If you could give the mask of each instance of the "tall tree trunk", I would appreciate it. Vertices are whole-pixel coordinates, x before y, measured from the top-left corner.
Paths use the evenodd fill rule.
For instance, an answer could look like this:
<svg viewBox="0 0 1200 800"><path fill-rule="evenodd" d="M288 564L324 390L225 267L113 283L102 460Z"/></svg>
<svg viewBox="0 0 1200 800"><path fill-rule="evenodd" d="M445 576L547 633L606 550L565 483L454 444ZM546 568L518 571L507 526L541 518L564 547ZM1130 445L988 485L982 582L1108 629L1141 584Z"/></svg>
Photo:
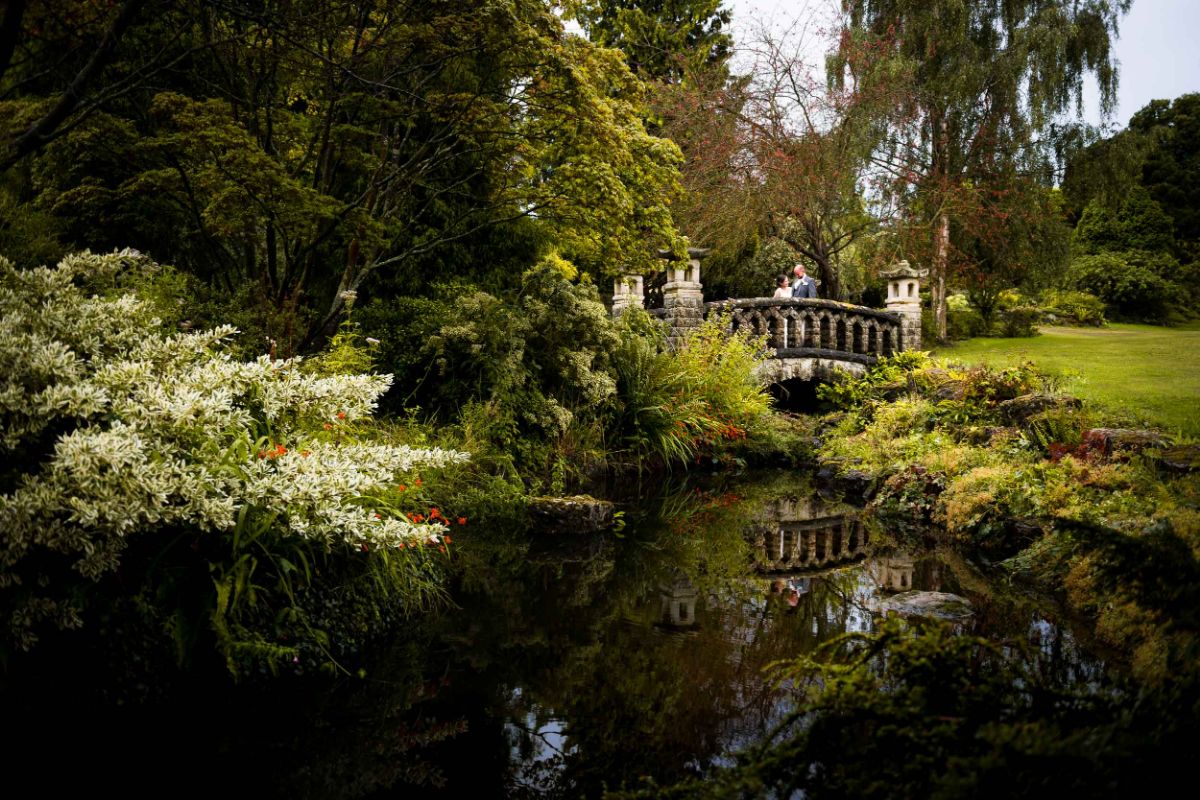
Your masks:
<svg viewBox="0 0 1200 800"><path fill-rule="evenodd" d="M935 323L935 333L939 344L947 341L947 308L946 285L948 266L949 234L949 218L946 208L946 194L950 188L949 145L944 113L938 109L930 112L932 131L931 171L937 192L938 209L935 221L933 257L930 271L931 287L931 300Z"/></svg>
<svg viewBox="0 0 1200 800"><path fill-rule="evenodd" d="M945 343L947 339L947 309L946 282L950 227L948 214L941 209L936 220L933 263L931 267L931 298L934 314L937 338L939 343Z"/></svg>
<svg viewBox="0 0 1200 800"><path fill-rule="evenodd" d="M822 283L820 294L826 299L841 300L841 290L839 278L830 256L826 253L820 253L816 259L817 273Z"/></svg>

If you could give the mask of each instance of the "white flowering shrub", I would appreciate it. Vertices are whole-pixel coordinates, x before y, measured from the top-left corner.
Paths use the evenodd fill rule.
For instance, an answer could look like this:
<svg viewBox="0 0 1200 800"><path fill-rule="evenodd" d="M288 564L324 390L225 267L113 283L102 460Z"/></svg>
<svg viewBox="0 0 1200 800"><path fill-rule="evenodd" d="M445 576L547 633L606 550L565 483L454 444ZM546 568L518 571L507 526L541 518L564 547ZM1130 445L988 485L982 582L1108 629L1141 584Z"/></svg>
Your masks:
<svg viewBox="0 0 1200 800"><path fill-rule="evenodd" d="M370 415L392 379L386 375L312 375L299 370L299 360L240 362L227 353L231 327L195 333L165 333L150 304L120 286L121 276L156 269L149 259L127 251L108 255L76 254L49 269L19 270L0 257L0 456L6 464L0 471L0 587L14 587L29 579L21 564L52 554L67 558L80 575L93 579L116 567L129 538L163 529L189 528L217 535L232 533L243 508L266 512L276 519L276 533L325 545L344 544L360 549L391 548L439 540L443 527L416 523L369 500L418 466L439 467L468 459L462 452L352 442L344 428ZM56 617L64 625L75 620L32 592L24 603L9 610L15 628L26 629L39 617Z"/></svg>

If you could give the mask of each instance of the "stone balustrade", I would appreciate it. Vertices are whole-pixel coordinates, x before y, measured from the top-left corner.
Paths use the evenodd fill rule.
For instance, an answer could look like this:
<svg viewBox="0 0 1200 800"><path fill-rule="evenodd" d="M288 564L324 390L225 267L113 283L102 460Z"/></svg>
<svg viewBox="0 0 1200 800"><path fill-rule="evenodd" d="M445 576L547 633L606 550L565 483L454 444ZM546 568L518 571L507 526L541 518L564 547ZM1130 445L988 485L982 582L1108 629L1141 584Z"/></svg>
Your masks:
<svg viewBox="0 0 1200 800"><path fill-rule="evenodd" d="M760 377L769 382L829 379L837 367L860 375L880 357L921 347L920 279L928 273L903 261L881 274L889 280L886 311L831 300L810 298L755 298L704 303L700 273L700 260L707 251L691 248L686 259L669 262L661 309L653 309L650 313L666 322L668 343L672 348L680 346L705 317L714 313L729 313L732 330L747 329L767 337L767 346L772 352L771 366L760 370ZM632 307L644 307L643 280L632 274L614 280L613 315Z"/></svg>
<svg viewBox="0 0 1200 800"><path fill-rule="evenodd" d="M789 573L806 570L818 570L857 560L865 556L868 537L867 530L860 520L852 515L827 518L754 526L749 533L751 546L755 554L755 569L762 573Z"/></svg>
<svg viewBox="0 0 1200 800"><path fill-rule="evenodd" d="M823 299L768 299L722 300L705 304L709 313L729 313L733 330L750 329L755 335L767 335L767 346L777 358L820 357L867 364L902 349L902 320L895 312L872 309Z"/></svg>

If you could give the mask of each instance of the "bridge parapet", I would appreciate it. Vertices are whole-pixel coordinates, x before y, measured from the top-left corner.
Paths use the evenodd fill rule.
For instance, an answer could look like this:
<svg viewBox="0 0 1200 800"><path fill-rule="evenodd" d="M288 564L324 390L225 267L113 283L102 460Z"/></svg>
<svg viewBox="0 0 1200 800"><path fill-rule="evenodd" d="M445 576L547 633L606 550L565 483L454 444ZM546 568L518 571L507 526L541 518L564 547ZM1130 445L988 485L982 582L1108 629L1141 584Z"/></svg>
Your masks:
<svg viewBox="0 0 1200 800"><path fill-rule="evenodd" d="M755 334L767 336L767 348L774 350L775 358L825 358L869 365L879 357L890 355L902 348L902 320L899 314L824 299L792 298L782 299L765 298L711 302L706 304L707 313L721 312L730 313L732 329L749 329Z"/></svg>
<svg viewBox="0 0 1200 800"><path fill-rule="evenodd" d="M890 280L886 311L824 299L808 298L752 298L703 303L700 262L706 250L689 248L687 261L672 261L663 291L663 307L649 312L667 323L669 346L678 347L705 316L718 312L729 313L733 330L746 328L767 338L767 347L773 351L768 362L761 365L759 377L767 382L829 380L838 369L860 375L880 358L904 350L920 349L921 342L920 279L927 271L914 269L905 260L882 274ZM614 281L613 314L618 314L631 306L643 306L643 285L638 276L627 276Z"/></svg>

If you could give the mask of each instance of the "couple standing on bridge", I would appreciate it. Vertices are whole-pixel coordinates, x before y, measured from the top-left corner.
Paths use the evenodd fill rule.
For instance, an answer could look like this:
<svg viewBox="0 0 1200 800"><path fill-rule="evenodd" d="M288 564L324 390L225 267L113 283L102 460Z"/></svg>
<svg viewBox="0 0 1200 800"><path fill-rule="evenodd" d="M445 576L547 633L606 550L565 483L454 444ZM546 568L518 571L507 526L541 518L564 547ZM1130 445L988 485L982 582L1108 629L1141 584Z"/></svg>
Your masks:
<svg viewBox="0 0 1200 800"><path fill-rule="evenodd" d="M794 267L795 280L789 289L789 282L786 274L779 275L777 279L777 287L773 296L776 299L793 297L798 298L817 298L817 288L815 280L805 274L805 266L801 263L797 263Z"/></svg>

